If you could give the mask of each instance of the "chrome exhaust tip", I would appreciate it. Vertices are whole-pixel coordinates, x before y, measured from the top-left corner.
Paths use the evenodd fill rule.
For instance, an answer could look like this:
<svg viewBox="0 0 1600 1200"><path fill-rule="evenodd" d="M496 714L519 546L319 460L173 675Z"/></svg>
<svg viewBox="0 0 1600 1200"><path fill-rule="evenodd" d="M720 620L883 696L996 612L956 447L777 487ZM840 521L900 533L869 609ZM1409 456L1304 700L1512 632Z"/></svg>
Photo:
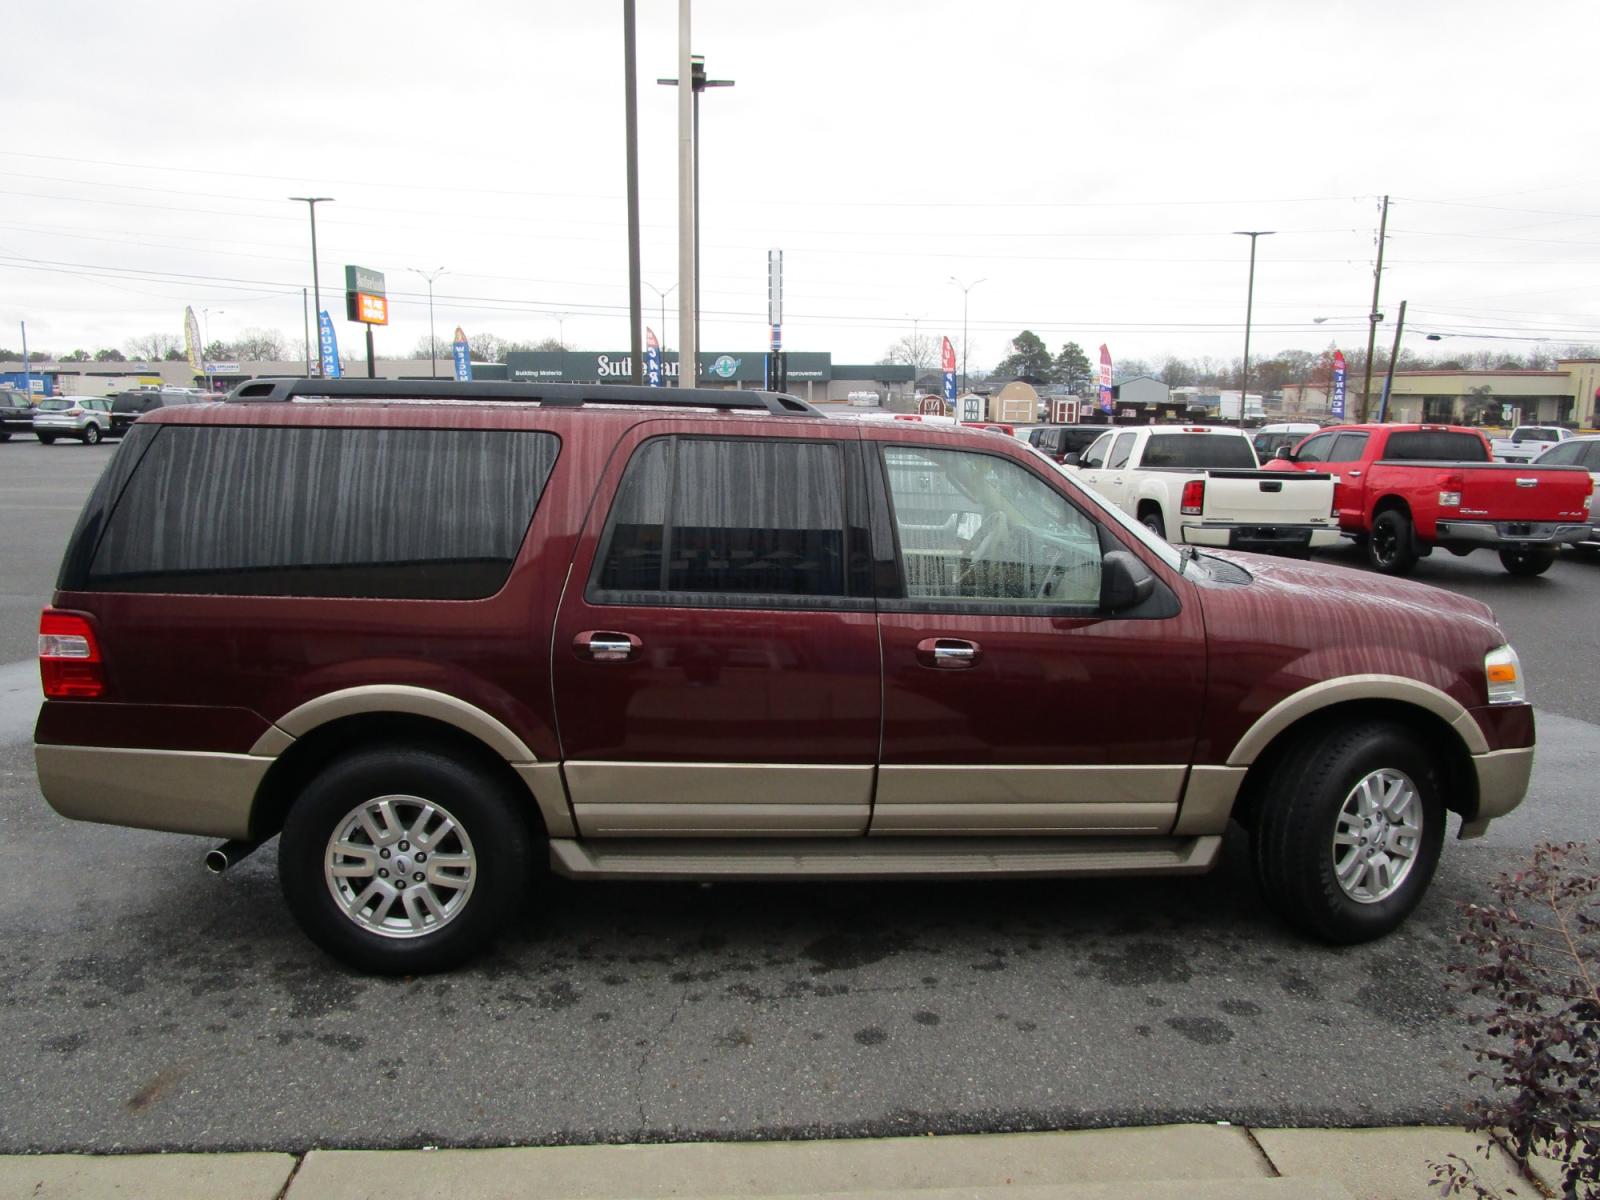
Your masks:
<svg viewBox="0 0 1600 1200"><path fill-rule="evenodd" d="M209 872L220 875L252 853L261 845L260 841L237 839L224 842L207 852L204 858L204 865Z"/></svg>

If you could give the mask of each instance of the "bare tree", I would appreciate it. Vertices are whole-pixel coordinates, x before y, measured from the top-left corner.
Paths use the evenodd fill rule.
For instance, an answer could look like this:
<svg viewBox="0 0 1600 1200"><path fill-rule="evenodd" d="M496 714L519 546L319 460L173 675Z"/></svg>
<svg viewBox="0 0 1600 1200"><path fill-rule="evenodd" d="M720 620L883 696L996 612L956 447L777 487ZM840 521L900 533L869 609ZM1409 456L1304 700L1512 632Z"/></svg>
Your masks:
<svg viewBox="0 0 1600 1200"><path fill-rule="evenodd" d="M473 335L469 339L469 345L474 361L486 363L500 363L504 352L504 343L502 339L493 334L482 333Z"/></svg>
<svg viewBox="0 0 1600 1200"><path fill-rule="evenodd" d="M276 329L248 328L241 331L227 349L241 361L283 361L286 356L286 341L284 335Z"/></svg>
<svg viewBox="0 0 1600 1200"><path fill-rule="evenodd" d="M164 359L171 350L181 348L182 342L176 335L154 332L130 339L124 343L128 353L136 360L157 361Z"/></svg>
<svg viewBox="0 0 1600 1200"><path fill-rule="evenodd" d="M913 366L919 374L934 364L936 355L933 337L914 333L903 336L888 347L881 361L888 364L905 364Z"/></svg>

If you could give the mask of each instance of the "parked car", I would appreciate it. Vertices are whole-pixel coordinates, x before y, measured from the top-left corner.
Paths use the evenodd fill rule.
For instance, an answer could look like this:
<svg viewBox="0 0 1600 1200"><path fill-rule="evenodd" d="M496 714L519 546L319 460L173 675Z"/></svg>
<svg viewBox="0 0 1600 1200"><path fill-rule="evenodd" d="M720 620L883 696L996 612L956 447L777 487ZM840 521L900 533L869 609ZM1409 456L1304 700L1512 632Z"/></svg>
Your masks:
<svg viewBox="0 0 1600 1200"><path fill-rule="evenodd" d="M1262 426L1252 437L1252 444L1260 461L1264 463L1274 458L1283 447L1290 446L1323 427L1317 422L1281 422Z"/></svg>
<svg viewBox="0 0 1600 1200"><path fill-rule="evenodd" d="M1081 456L1069 456L1066 465L1109 501L1162 537L1178 544L1213 546L1306 556L1312 548L1336 545L1341 538L1333 513L1332 476L1260 471L1249 435L1234 427L1178 426L1146 426L1108 430Z"/></svg>
<svg viewBox="0 0 1600 1200"><path fill-rule="evenodd" d="M1491 440L1492 455L1496 460L1505 462L1526 463L1532 462L1552 444L1567 440L1574 436L1573 431L1557 426L1519 426L1514 428L1508 438Z"/></svg>
<svg viewBox="0 0 1600 1200"><path fill-rule="evenodd" d="M32 421L32 428L39 441L48 445L60 438L70 438L92 445L99 443L111 431L111 401L105 398L89 397L52 397L41 400L36 407Z"/></svg>
<svg viewBox="0 0 1600 1200"><path fill-rule="evenodd" d="M1080 453L1106 432L1109 425L1047 425L1028 430L1028 442L1057 464L1063 464L1069 454Z"/></svg>
<svg viewBox="0 0 1600 1200"><path fill-rule="evenodd" d="M33 417L34 407L32 399L25 393L10 389L0 389L0 442L8 441L13 434L33 432Z"/></svg>
<svg viewBox="0 0 1600 1200"><path fill-rule="evenodd" d="M39 629L44 702L34 736L38 780L48 803L71 818L230 839L208 856L220 870L275 834L288 909L319 946L367 970L411 973L447 967L483 945L515 911L536 855L573 879L993 878L1202 872L1216 864L1231 818L1249 829L1264 895L1297 928L1338 943L1377 937L1399 925L1429 886L1452 810L1473 837L1523 798L1535 737L1517 657L1485 604L1415 584L1247 555L1175 550L1015 439L924 422L827 419L800 400L772 393L598 386L307 379L249 382L222 404L164 407L136 422L87 501Z"/></svg>
<svg viewBox="0 0 1600 1200"><path fill-rule="evenodd" d="M1496 548L1505 570L1516 575L1538 575L1549 569L1559 545L1579 543L1589 535L1593 485L1582 468L1492 463L1488 439L1476 429L1436 425L1367 424L1332 427L1308 438L1273 465L1336 474L1340 528L1365 546L1369 563L1381 573L1405 575L1437 546L1459 556L1480 548Z"/></svg>
<svg viewBox="0 0 1600 1200"><path fill-rule="evenodd" d="M1593 498L1600 495L1600 435L1585 435L1564 440L1546 449L1536 461L1538 466L1581 466L1589 472L1594 491L1591 495L1589 534L1583 541L1571 544L1573 549L1589 554L1600 552L1600 500Z"/></svg>
<svg viewBox="0 0 1600 1200"><path fill-rule="evenodd" d="M169 405L198 403L212 398L200 390L137 390L118 394L112 401L109 436L119 437L125 434L129 426L143 414Z"/></svg>

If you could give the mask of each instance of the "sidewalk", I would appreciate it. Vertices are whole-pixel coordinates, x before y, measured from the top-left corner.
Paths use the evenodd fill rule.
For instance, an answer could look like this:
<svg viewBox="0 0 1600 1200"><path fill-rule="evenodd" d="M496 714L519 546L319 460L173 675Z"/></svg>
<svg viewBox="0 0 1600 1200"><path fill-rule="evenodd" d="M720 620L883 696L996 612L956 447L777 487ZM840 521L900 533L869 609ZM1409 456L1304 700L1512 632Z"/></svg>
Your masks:
<svg viewBox="0 0 1600 1200"><path fill-rule="evenodd" d="M624 1200L628 1198L849 1197L853 1200L996 1200L1110 1200L1132 1196L1166 1200L1407 1200L1434 1195L1428 1162L1454 1152L1472 1163L1484 1181L1500 1190L1511 1184L1522 1198L1556 1193L1522 1179L1513 1161L1497 1148L1488 1160L1476 1149L1480 1137L1449 1127L1349 1130L1183 1125L1133 1129L858 1140L672 1144L469 1150L311 1151L299 1156L285 1153L0 1157L0 1196L55 1200L159 1197L163 1200L431 1200L437 1196L457 1200Z"/></svg>

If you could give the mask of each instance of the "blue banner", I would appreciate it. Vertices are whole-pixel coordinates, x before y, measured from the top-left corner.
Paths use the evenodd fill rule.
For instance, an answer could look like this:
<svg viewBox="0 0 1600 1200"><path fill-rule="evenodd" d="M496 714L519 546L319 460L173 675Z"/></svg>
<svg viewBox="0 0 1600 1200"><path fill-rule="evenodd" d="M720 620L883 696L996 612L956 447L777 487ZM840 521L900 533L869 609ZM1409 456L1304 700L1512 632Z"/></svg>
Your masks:
<svg viewBox="0 0 1600 1200"><path fill-rule="evenodd" d="M661 352L658 340L653 331L646 327L646 345L644 361L647 386L658 388L664 386Z"/></svg>
<svg viewBox="0 0 1600 1200"><path fill-rule="evenodd" d="M472 380L472 371L470 345L462 330L459 327L456 331L457 336L452 345L455 377L457 381L467 382Z"/></svg>
<svg viewBox="0 0 1600 1200"><path fill-rule="evenodd" d="M321 370L323 377L338 378L342 376L335 330L329 313L325 310L319 312L319 331Z"/></svg>
<svg viewBox="0 0 1600 1200"><path fill-rule="evenodd" d="M1335 420L1344 421L1346 414L1346 364L1342 352L1336 352L1334 357L1333 382L1333 392L1330 403L1330 414Z"/></svg>

